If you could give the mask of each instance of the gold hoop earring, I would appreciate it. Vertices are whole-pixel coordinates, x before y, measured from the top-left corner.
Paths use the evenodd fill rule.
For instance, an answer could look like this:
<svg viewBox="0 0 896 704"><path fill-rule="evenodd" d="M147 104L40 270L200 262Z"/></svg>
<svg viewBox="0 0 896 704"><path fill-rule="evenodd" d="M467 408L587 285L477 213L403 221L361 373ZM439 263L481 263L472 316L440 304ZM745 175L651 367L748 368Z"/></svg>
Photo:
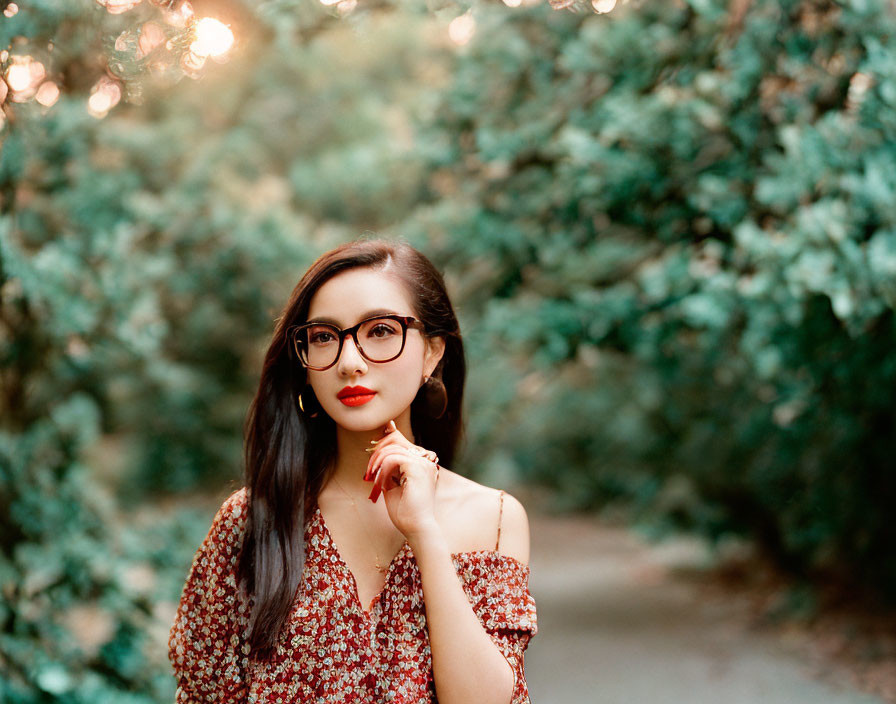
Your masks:
<svg viewBox="0 0 896 704"><path fill-rule="evenodd" d="M303 404L302 393L299 393L298 398L299 407L302 413L308 414L310 418L315 418L319 415L317 411L309 414L304 408Z"/></svg>
<svg viewBox="0 0 896 704"><path fill-rule="evenodd" d="M428 415L434 418L438 419L445 413L447 406L447 390L440 378L432 376L428 376L420 387L425 405L424 407Z"/></svg>

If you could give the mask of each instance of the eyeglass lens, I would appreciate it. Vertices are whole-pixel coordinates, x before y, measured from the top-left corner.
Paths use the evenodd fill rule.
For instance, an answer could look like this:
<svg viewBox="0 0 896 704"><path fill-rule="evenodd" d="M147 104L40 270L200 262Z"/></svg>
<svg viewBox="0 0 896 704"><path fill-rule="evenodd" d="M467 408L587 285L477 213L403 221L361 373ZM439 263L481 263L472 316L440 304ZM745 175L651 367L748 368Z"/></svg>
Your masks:
<svg viewBox="0 0 896 704"><path fill-rule="evenodd" d="M363 323L358 330L357 339L362 355L372 362L389 361L401 352L404 339L404 328L399 321L388 318L375 318ZM303 363L313 367L326 367L335 362L340 347L338 329L328 324L315 324L299 330L295 338L296 349L300 359Z"/></svg>

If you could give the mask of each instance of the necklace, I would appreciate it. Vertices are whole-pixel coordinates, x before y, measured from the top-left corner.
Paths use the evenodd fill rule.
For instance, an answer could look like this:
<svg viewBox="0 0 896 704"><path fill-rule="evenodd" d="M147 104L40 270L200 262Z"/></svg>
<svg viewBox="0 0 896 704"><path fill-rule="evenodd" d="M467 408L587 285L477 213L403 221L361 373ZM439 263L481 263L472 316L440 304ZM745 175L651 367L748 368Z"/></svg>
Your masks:
<svg viewBox="0 0 896 704"><path fill-rule="evenodd" d="M356 514L358 517L360 522L364 525L365 531L367 530L367 524L361 517L354 499L341 485L333 475L332 479L343 493L348 497L351 502ZM374 545L374 550L376 557L375 564L376 568L379 572L384 573L388 570L388 565L384 566L380 564L379 556ZM369 530L366 535L370 535ZM367 542L370 542L369 537Z"/></svg>

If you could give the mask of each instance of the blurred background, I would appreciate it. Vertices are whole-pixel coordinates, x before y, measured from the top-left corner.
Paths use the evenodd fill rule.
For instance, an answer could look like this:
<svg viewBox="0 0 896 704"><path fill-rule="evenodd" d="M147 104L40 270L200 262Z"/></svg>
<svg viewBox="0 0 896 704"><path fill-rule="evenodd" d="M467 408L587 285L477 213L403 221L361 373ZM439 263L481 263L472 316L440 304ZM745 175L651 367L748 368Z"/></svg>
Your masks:
<svg viewBox="0 0 896 704"><path fill-rule="evenodd" d="M174 697L166 638L189 566L222 500L241 483L242 426L276 317L304 269L325 250L365 234L407 239L444 271L468 347L467 439L454 470L520 497L533 521L532 587L541 627L526 656L534 702L753 701L775 692L785 701L896 701L896 647L889 636L896 590L896 411L896 47L896 10L890 0L551 0L343 0L328 5L315 0L0 0L0 419L0 702L167 702ZM843 689L818 680L836 660L861 675ZM768 629L799 635L785 657ZM820 641L827 643L813 674L801 665Z"/></svg>

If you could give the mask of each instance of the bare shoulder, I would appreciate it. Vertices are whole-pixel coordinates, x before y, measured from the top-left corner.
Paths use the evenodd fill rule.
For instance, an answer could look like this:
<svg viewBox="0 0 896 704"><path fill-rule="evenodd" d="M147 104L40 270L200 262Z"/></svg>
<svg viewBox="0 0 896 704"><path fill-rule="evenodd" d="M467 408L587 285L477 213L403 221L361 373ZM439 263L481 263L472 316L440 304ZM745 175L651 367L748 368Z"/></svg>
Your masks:
<svg viewBox="0 0 896 704"><path fill-rule="evenodd" d="M508 492L501 490L485 486L442 467L439 484L440 499L440 521L451 544L452 553L479 550L494 550L497 542L500 554L512 557L525 564L529 562L530 540L528 515L522 503Z"/></svg>
<svg viewBox="0 0 896 704"><path fill-rule="evenodd" d="M524 564L528 565L530 556L530 539L528 515L522 503L516 498L504 491L499 552L514 558Z"/></svg>

